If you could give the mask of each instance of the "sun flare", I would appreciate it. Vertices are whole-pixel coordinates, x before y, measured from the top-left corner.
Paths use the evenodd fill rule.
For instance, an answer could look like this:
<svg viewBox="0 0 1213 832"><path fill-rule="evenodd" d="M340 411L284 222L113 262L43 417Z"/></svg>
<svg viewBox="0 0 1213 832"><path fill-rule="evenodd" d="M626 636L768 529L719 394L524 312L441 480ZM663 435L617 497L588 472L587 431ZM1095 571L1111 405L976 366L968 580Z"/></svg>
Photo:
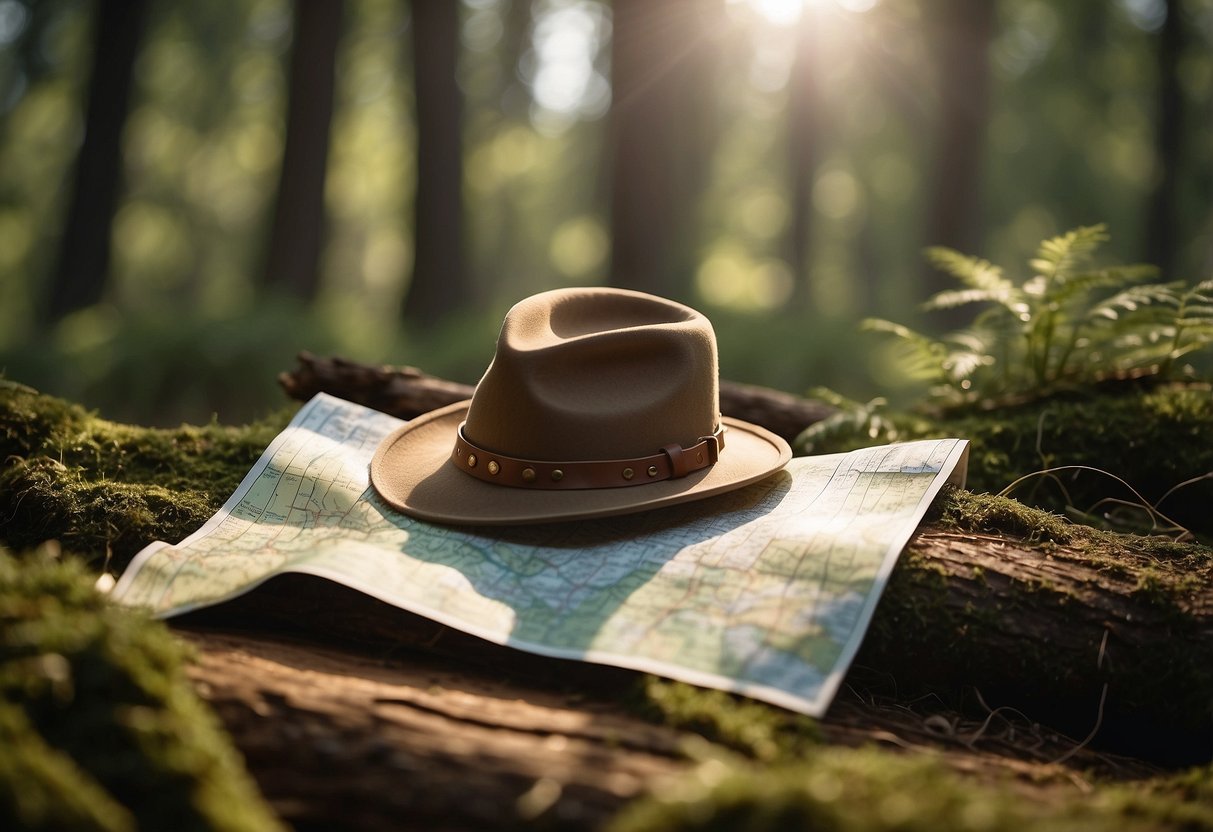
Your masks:
<svg viewBox="0 0 1213 832"><path fill-rule="evenodd" d="M834 6L848 12L860 13L871 11L881 0L729 0L733 4L743 6L756 15L759 20L778 27L789 27L797 25L807 8L817 7Z"/></svg>

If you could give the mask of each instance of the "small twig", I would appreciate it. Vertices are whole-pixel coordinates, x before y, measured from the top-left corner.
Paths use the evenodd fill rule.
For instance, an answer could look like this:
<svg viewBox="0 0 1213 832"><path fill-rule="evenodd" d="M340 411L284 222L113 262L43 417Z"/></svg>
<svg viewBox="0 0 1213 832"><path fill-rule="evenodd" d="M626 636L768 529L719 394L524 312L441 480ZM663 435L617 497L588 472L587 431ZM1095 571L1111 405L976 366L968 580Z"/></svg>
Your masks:
<svg viewBox="0 0 1213 832"><path fill-rule="evenodd" d="M1053 764L1059 764L1064 763L1088 745L1098 732L1102 724L1104 714L1104 710L1109 684L1105 682L1102 689L1098 709L1096 721L1090 733L1079 743L1060 757L1053 761Z"/></svg>
<svg viewBox="0 0 1213 832"><path fill-rule="evenodd" d="M1176 541L1183 541L1194 537L1189 530L1180 525L1160 526L1158 520L1162 516L1148 507L1139 503L1119 498L1105 497L1092 504L1083 514L1094 515L1098 509L1106 504L1134 510L1145 514L1150 522L1150 533L1167 536L1175 536ZM1105 519L1111 515L1105 514Z"/></svg>
<svg viewBox="0 0 1213 832"><path fill-rule="evenodd" d="M1213 470L1206 473L1189 479L1179 483L1169 489L1156 501L1155 506L1159 505L1176 491L1185 487L1207 479L1213 479Z"/></svg>
<svg viewBox="0 0 1213 832"><path fill-rule="evenodd" d="M1102 689L1095 723L1090 733L1078 744L1053 762L1057 765L1068 760L1088 744L1096 735L1101 727L1104 714L1104 708L1109 687L1109 683L1105 682ZM1109 628L1105 627L1097 657L1097 670L1101 670L1107 653L1107 645L1110 632Z"/></svg>
<svg viewBox="0 0 1213 832"><path fill-rule="evenodd" d="M1052 475L1060 471L1069 470L1084 470L1102 474L1115 480L1121 484L1127 489L1140 501L1140 505L1154 515L1170 524L1175 528L1187 530L1180 524L1160 511L1127 482L1115 474L1092 466L1082 465L1062 465L1030 473L1019 477L999 492L997 496L1006 497L1020 484L1034 477Z"/></svg>

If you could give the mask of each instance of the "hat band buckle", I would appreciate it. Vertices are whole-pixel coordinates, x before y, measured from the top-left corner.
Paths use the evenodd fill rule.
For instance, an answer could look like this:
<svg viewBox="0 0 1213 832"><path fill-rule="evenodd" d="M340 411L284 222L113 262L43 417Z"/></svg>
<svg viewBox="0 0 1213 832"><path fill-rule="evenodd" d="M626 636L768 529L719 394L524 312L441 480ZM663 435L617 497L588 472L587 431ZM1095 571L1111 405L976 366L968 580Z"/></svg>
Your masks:
<svg viewBox="0 0 1213 832"><path fill-rule="evenodd" d="M699 437L699 441L686 449L677 444L666 445L657 454L627 459L566 461L532 460L513 457L484 449L468 439L464 432L465 422L459 425L452 460L459 469L479 479L498 485L545 490L566 490L626 487L679 478L714 465L724 448L726 426L720 421L711 435Z"/></svg>

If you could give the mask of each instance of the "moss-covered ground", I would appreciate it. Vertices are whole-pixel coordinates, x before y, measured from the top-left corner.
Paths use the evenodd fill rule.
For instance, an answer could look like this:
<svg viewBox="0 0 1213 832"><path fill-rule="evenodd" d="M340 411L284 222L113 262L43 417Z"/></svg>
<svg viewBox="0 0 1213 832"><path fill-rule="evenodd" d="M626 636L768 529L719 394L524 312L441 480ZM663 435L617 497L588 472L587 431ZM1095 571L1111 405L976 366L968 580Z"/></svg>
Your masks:
<svg viewBox="0 0 1213 832"><path fill-rule="evenodd" d="M209 713L192 695L181 671L182 650L163 626L106 604L91 586L102 570L117 572L148 541L184 537L217 510L286 419L286 414L247 427L202 426L160 431L109 423L77 407L11 383L0 384L0 542L19 554L0 554L0 690L0 828L91 829L168 828L272 828L273 822ZM1079 799L1070 791L1042 803L1023 800L1014 783L984 783L962 776L939 760L872 749L845 749L822 744L815 722L749 700L648 677L637 683L632 710L702 738L689 751L699 762L681 783L631 808L619 818L616 829L985 829L1213 829L1213 774L1207 767L1136 783L1100 784L1093 794ZM1110 569L1137 569L1148 559L1165 596L1181 578L1208 583L1208 549L1097 532L1008 500L952 490L939 501L933 520L962 530L1003 532L1044 545L1066 545ZM1022 428L994 431L1017 449L1035 448L1040 415L1025 416ZM999 444L976 446L972 470L979 487ZM33 548L50 537L81 553L80 559L52 556L55 548ZM1044 416L1043 424L1094 416L1075 413ZM1159 408L1184 408L1182 396ZM1164 480L1189 474L1168 468ZM1153 591L1148 572L1141 591Z"/></svg>

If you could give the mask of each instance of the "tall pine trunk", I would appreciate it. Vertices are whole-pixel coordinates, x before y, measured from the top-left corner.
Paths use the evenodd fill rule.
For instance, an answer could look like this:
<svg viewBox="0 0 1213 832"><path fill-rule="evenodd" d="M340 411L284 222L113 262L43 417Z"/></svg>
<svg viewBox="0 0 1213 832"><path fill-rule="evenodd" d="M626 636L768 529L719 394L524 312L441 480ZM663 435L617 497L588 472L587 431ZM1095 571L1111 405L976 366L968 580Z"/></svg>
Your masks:
<svg viewBox="0 0 1213 832"><path fill-rule="evenodd" d="M146 19L147 0L103 0L97 6L94 33L93 65L89 86L84 139L76 163L72 193L57 265L52 278L51 292L43 307L42 318L50 323L99 301L104 296L111 255L111 230L122 174L121 138L130 104L134 66Z"/></svg>
<svg viewBox="0 0 1213 832"><path fill-rule="evenodd" d="M940 97L934 143L934 162L929 185L923 245L943 245L967 252L979 251L982 245L981 187L985 142L985 129L989 111L989 47L995 23L995 5L993 0L945 0L935 5L940 27L933 37ZM934 268L924 266L922 286L928 295L952 287L951 282Z"/></svg>
<svg viewBox="0 0 1213 832"><path fill-rule="evenodd" d="M612 106L609 138L612 242L610 281L617 286L640 289L675 298L689 299L695 262L697 205L716 132L711 103L714 99L712 74L719 3L696 0L671 0L657 4L646 0L615 0L612 25Z"/></svg>
<svg viewBox="0 0 1213 832"><path fill-rule="evenodd" d="M343 0L295 0L295 36L292 50L286 137L275 210L264 272L264 282L306 301L316 297L320 282L320 261L326 226L325 187L335 88L335 63L343 16Z"/></svg>
<svg viewBox="0 0 1213 832"><path fill-rule="evenodd" d="M1158 106L1155 121L1155 176L1147 207L1146 228L1146 256L1148 261L1157 265L1165 278L1172 279L1176 260L1176 224L1178 220L1176 205L1179 186L1178 171L1183 132L1183 95L1179 75L1179 63L1186 44L1180 0L1167 0L1165 22L1157 40Z"/></svg>
<svg viewBox="0 0 1213 832"><path fill-rule="evenodd" d="M417 140L417 180L414 211L414 266L403 309L405 319L416 326L430 326L461 307L475 302L463 251L462 93L457 83L459 32L459 4L450 0L413 0L413 37Z"/></svg>
<svg viewBox="0 0 1213 832"><path fill-rule="evenodd" d="M817 75L820 64L818 53L820 41L818 31L821 20L819 11L807 5L802 12L796 44L796 56L792 66L788 88L787 135L788 184L790 209L787 239L787 258L794 279L792 301L796 307L807 308L810 296L812 246L812 188L822 155L821 92Z"/></svg>

